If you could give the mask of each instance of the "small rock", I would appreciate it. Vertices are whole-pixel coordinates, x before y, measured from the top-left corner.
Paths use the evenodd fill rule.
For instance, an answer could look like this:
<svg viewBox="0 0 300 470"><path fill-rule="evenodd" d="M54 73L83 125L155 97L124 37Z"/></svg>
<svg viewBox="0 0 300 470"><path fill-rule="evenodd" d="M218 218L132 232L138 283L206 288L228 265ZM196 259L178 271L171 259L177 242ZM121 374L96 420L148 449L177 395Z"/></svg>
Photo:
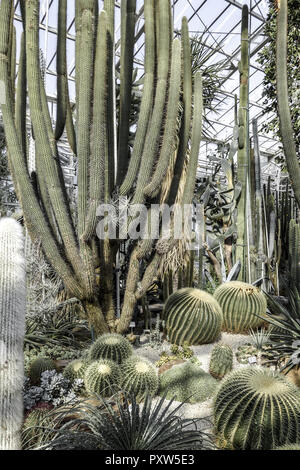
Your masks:
<svg viewBox="0 0 300 470"><path fill-rule="evenodd" d="M150 335L144 334L143 334L140 336L139 343L142 345L149 343L150 339Z"/></svg>

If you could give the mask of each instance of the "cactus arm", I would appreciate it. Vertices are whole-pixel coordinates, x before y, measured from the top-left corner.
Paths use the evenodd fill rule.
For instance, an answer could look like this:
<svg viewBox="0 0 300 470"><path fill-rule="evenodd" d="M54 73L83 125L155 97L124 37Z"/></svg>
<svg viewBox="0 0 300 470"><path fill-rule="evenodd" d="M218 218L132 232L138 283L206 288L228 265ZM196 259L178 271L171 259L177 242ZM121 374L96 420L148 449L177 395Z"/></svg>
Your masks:
<svg viewBox="0 0 300 470"><path fill-rule="evenodd" d="M106 106L107 100L107 16L106 12L102 11L100 15L97 42L95 62L94 88L93 109L93 122L92 129L93 137L91 153L90 168L90 204L87 218L85 231L82 237L84 241L88 241L94 235L96 224L96 209L104 198L104 188L102 177L107 156L107 124L106 119L107 108Z"/></svg>
<svg viewBox="0 0 300 470"><path fill-rule="evenodd" d="M10 60L11 76L12 90L13 102L15 99L15 90L16 70L16 30L14 26L13 25L12 32L12 36L11 51Z"/></svg>
<svg viewBox="0 0 300 470"><path fill-rule="evenodd" d="M149 184L144 188L144 195L152 198L158 194L163 180L165 178L171 156L175 150L177 145L176 134L178 115L181 78L181 42L176 38L173 42L172 51L172 56L170 80L168 99L166 120L162 145L157 165L155 171Z"/></svg>
<svg viewBox="0 0 300 470"><path fill-rule="evenodd" d="M202 132L202 121L203 103L202 80L202 75L200 72L196 72L194 80L194 108L192 129L191 142L191 150L190 157L187 169L186 180L182 198L182 204L189 204L192 202L194 191L196 177L198 161L199 149L201 140Z"/></svg>
<svg viewBox="0 0 300 470"><path fill-rule="evenodd" d="M121 49L120 72L120 110L119 125L118 148L118 155L117 159L118 163L117 184L120 185L122 182L126 173L128 160L129 146L128 148L129 127L129 123L131 100L132 79L133 67L133 60L135 37L135 20L136 0L124 0L121 3Z"/></svg>
<svg viewBox="0 0 300 470"><path fill-rule="evenodd" d="M174 174L170 190L169 200L169 204L173 206L177 195L179 183L182 172L187 151L190 134L190 130L192 114L192 78L190 45L188 23L186 16L182 20L182 28L181 32L182 38L183 60L182 64L183 70L183 115L181 125L179 140L179 147L174 169Z"/></svg>
<svg viewBox="0 0 300 470"><path fill-rule="evenodd" d="M136 189L133 200L133 204L143 203L145 199L143 191L150 178L154 160L157 149L163 118L163 113L165 104L168 78L169 66L170 37L169 28L170 24L169 19L169 4L168 0L159 0L159 40L160 42L159 49L156 93L153 111L146 136L145 144L141 161L141 167L138 177Z"/></svg>
<svg viewBox="0 0 300 470"><path fill-rule="evenodd" d="M134 145L126 176L120 188L120 195L124 196L128 194L137 176L142 154L149 120L150 118L153 104L154 84L155 52L154 10L154 0L145 0L144 10L145 22L145 61L144 68L145 72L144 81L143 93Z"/></svg>
<svg viewBox="0 0 300 470"><path fill-rule="evenodd" d="M25 44L25 40L24 33L22 33L21 40L20 56L19 60L18 75L17 87L16 94L16 104L15 119L18 135L22 150L23 155L26 156L28 147L27 137L26 122L26 97L27 93L26 72L26 63Z"/></svg>
<svg viewBox="0 0 300 470"><path fill-rule="evenodd" d="M115 65L114 57L115 31L115 4L114 0L104 0L104 9L107 13L108 17L108 74L108 105L107 109L108 139L107 161L105 163L105 174L106 178L105 185L105 202L108 202L112 190L115 182L115 156L116 150L115 145L116 137L115 114L116 103L115 88L115 71L114 73Z"/></svg>
<svg viewBox="0 0 300 470"><path fill-rule="evenodd" d="M240 75L240 87L239 110L238 114L239 128L237 167L237 179L242 184L242 188L240 198L238 202L237 229L238 235L236 250L236 260L240 260L242 264L242 268L240 272L239 279L242 279L245 275L245 252L244 245L246 237L245 231L246 195L246 189L248 169L248 112L249 90L249 46L248 23L248 6L244 4L242 12L241 48L241 60L239 65Z"/></svg>
<svg viewBox="0 0 300 470"><path fill-rule="evenodd" d="M1 261L0 272L0 386L0 450L21 450L20 431L23 419L23 399L22 392L24 372L23 357L23 342L25 331L25 322L26 300L25 277L24 242L21 226L14 220L10 218L2 218L0 222L0 257Z"/></svg>
<svg viewBox="0 0 300 470"><path fill-rule="evenodd" d="M289 105L287 71L287 37L288 15L288 4L287 0L280 0L278 3L277 26L276 51L276 76L277 94L280 128L280 129L287 167L296 200L299 207L300 207L300 167L298 157L297 157L290 112Z"/></svg>
<svg viewBox="0 0 300 470"><path fill-rule="evenodd" d="M57 98L56 117L55 140L59 140L63 133L65 127L67 110L67 70L66 47L66 38L67 30L66 32L67 10L67 0L59 0L58 7L58 16L57 39L57 55L56 60L57 82Z"/></svg>
<svg viewBox="0 0 300 470"><path fill-rule="evenodd" d="M67 89L68 98L67 96L67 105L66 124L66 128L67 138L71 149L75 156L77 152L76 147L76 135L73 120L72 112L69 97L69 93Z"/></svg>

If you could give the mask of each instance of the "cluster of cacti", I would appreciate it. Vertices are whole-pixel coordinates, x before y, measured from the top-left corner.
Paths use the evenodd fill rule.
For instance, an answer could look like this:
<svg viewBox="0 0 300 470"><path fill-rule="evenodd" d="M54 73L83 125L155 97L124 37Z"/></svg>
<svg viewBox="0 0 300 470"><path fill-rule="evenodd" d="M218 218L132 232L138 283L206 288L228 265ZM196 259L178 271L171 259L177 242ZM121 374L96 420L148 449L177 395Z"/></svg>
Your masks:
<svg viewBox="0 0 300 470"><path fill-rule="evenodd" d="M121 388L128 393L132 393L136 396L138 400L142 400L147 394L153 395L157 392L159 383L156 370L152 363L145 358L136 356L132 356L123 363L121 368L122 374L121 384Z"/></svg>
<svg viewBox="0 0 300 470"><path fill-rule="evenodd" d="M113 333L108 333L102 335L98 337L91 347L89 352L89 356L90 360L106 359L111 360L119 364L123 362L132 355L132 347L130 343L126 338L119 334Z"/></svg>
<svg viewBox="0 0 300 470"><path fill-rule="evenodd" d="M289 266L291 278L300 293L300 225L298 224L292 219L289 225Z"/></svg>
<svg viewBox="0 0 300 470"><path fill-rule="evenodd" d="M297 442L300 438L300 391L296 386L286 380L284 375L265 368L250 367L234 370L221 381L214 402L214 420L215 432L220 439L231 443L234 449L247 450L268 450L280 445Z"/></svg>
<svg viewBox="0 0 300 470"><path fill-rule="evenodd" d="M0 450L20 450L20 432L23 416L23 406L22 391L24 376L24 366L23 345L25 329L26 296L25 287L25 267L23 234L21 226L14 220L10 218L1 218L0 223L0 346Z"/></svg>
<svg viewBox="0 0 300 470"><path fill-rule="evenodd" d="M233 353L232 349L229 345L223 344L217 344L213 349L211 354L209 366L209 371L212 376L218 379L222 379L226 374L232 370L233 366Z"/></svg>
<svg viewBox="0 0 300 470"><path fill-rule="evenodd" d="M164 308L163 317L167 334L170 342L179 345L194 345L208 343L215 341L218 337L220 333L222 324L222 312L218 303L211 295L204 291L192 288L184 288L176 291L169 297Z"/></svg>
<svg viewBox="0 0 300 470"><path fill-rule="evenodd" d="M30 236L41 241L43 251L70 294L81 301L88 319L97 335L116 329L118 333L123 333L128 329L136 302L143 296L157 274L160 258L155 248L155 239L136 240L130 258L125 293L120 320L116 324L114 290L114 264L119 241L111 243L107 236L99 237L96 232L98 206L109 202L117 191L122 196L129 196L134 203L150 202L156 196L161 203L169 203L178 192L179 184L182 189L180 204L190 204L193 196L202 128L202 77L199 71L192 77L190 47L187 19L183 19L181 39L173 39L173 21L170 0L144 0L145 58L142 98L132 147L128 141L132 128L130 118L133 109L132 96L132 77L136 20L136 0L122 0L119 109L116 109L115 24L115 4L109 0L103 2L104 10L98 15L98 0L75 0L75 18L76 122L74 126L68 91L66 40L67 36L68 1L58 1L57 80L57 108L56 125L53 129L45 88L40 71L40 48L39 25L41 1L20 1L23 29L20 48L19 70L15 104L13 71L16 61L12 52L14 3L9 0L2 0L0 7L0 80L4 87L5 95L1 107L5 129L10 169ZM77 158L77 188L76 227L71 213L74 208L69 201L57 144L65 128L70 146ZM26 118L27 102L29 106L37 160L33 179L29 173L27 166ZM139 260L150 254L147 269L140 280ZM96 272L100 267L101 272L100 283Z"/></svg>
<svg viewBox="0 0 300 470"><path fill-rule="evenodd" d="M41 376L43 372L51 370L57 370L56 364L55 361L50 358L44 357L37 357L30 365L29 370L29 374L30 381L32 385L38 385L40 382Z"/></svg>
<svg viewBox="0 0 300 470"><path fill-rule="evenodd" d="M255 328L259 326L263 323L262 319L256 316L257 314L262 316L266 313L267 303L264 294L256 287L249 284L237 281L232 281L220 285L216 290L214 294L215 299L217 300L222 310L223 317L223 329L230 332L237 333L245 332L251 328Z"/></svg>
<svg viewBox="0 0 300 470"><path fill-rule="evenodd" d="M89 361L81 359L76 359L72 361L64 368L64 369L63 373L64 377L68 379L71 383L72 382L76 379L84 379L85 372L90 363Z"/></svg>
<svg viewBox="0 0 300 470"><path fill-rule="evenodd" d="M109 360L104 359L100 359L91 363L86 370L84 376L84 382L86 391L91 395L97 395L102 397L106 397L110 396L119 389L121 377L121 373L120 366L114 362Z"/></svg>
<svg viewBox="0 0 300 470"><path fill-rule="evenodd" d="M213 395L216 389L218 382L209 374L202 370L200 366L191 362L186 362L186 363L174 366L160 375L159 394L161 396L166 395L166 399L174 399L181 402L196 403L205 401Z"/></svg>

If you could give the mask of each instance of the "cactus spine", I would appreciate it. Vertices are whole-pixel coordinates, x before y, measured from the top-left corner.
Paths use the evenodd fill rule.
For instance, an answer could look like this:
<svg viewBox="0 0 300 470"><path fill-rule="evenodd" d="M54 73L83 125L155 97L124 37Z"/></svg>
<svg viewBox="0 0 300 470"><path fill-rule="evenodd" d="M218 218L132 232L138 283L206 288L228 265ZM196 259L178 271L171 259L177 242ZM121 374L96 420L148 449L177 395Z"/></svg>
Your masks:
<svg viewBox="0 0 300 470"><path fill-rule="evenodd" d="M22 228L15 220L8 218L1 218L0 223L0 347L0 450L17 450L21 449L20 430L23 418L23 401L22 392L24 372L23 343L25 328L26 295L25 290L25 264L23 251L24 247Z"/></svg>
<svg viewBox="0 0 300 470"><path fill-rule="evenodd" d="M187 344L192 345L208 343L215 341L218 337L220 333L222 324L222 311L217 301L207 292L192 288L184 288L176 291L169 297L164 309L163 316L163 320L165 320L166 332L169 338L170 342L179 345Z"/></svg>
<svg viewBox="0 0 300 470"><path fill-rule="evenodd" d="M122 376L121 385L122 389L129 393L133 393L137 398L138 400L142 400L147 394L151 395L155 395L157 391L159 382L155 369L151 362L146 359L139 357L133 356L126 360L122 365Z"/></svg>
<svg viewBox="0 0 300 470"><path fill-rule="evenodd" d="M218 379L222 379L226 374L232 370L233 366L233 352L231 347L227 345L223 344L217 344L213 349L211 355L209 366L209 371L212 376Z"/></svg>
<svg viewBox="0 0 300 470"><path fill-rule="evenodd" d="M278 7L277 20L276 56L276 76L277 94L280 128L280 129L285 156L288 170L295 197L295 198L300 208L300 167L295 145L289 105L287 70L287 38L288 16L288 0L281 0L277 2Z"/></svg>
<svg viewBox="0 0 300 470"><path fill-rule="evenodd" d="M126 338L121 335L117 334L106 334L99 336L95 342L91 347L89 352L89 356L91 360L105 359L111 360L119 364L120 364L130 357L132 353L132 347L130 343Z"/></svg>
<svg viewBox="0 0 300 470"><path fill-rule="evenodd" d="M283 375L265 368L249 367L233 371L224 378L219 387L214 403L214 420L215 430L219 439L230 442L236 450L267 450L280 445L297 442L300 437L300 393L298 388L286 380Z"/></svg>
<svg viewBox="0 0 300 470"><path fill-rule="evenodd" d="M88 367L85 372L84 378L84 382L86 390L89 394L94 395L98 395L102 397L107 397L112 395L118 388L120 384L121 374L119 365L109 360L102 359L92 362Z"/></svg>
<svg viewBox="0 0 300 470"><path fill-rule="evenodd" d="M255 315L263 315L266 313L267 305L264 294L256 287L249 284L236 281L231 281L233 282L224 283L216 289L214 296L220 305L223 313L223 330L236 333L244 332L251 328L255 328L262 324L262 320Z"/></svg>

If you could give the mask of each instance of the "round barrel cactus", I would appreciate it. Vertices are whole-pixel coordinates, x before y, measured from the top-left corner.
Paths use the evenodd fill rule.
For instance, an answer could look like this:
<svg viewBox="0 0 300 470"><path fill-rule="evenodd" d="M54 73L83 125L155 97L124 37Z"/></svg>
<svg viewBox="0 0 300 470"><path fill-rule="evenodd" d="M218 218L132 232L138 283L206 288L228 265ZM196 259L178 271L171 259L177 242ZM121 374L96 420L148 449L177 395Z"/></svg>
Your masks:
<svg viewBox="0 0 300 470"><path fill-rule="evenodd" d="M215 431L220 441L230 443L235 450L268 450L281 445L298 442L300 438L300 391L295 385L287 381L283 374L278 373L266 368L256 367L248 367L232 371L221 382L214 401L214 421Z"/></svg>
<svg viewBox="0 0 300 470"><path fill-rule="evenodd" d="M214 342L220 334L222 323L222 314L220 306L214 297L205 291L193 288L184 288L176 291L169 297L164 308L163 317L165 324L166 332L172 344L183 345L183 344L192 345L202 344Z"/></svg>
<svg viewBox="0 0 300 470"><path fill-rule="evenodd" d="M68 379L71 383L72 382L76 379L84 379L85 372L90 363L88 361L80 359L76 359L72 361L71 361L65 368L63 372L64 377Z"/></svg>
<svg viewBox="0 0 300 470"><path fill-rule="evenodd" d="M23 449L29 449L42 444L46 442L49 435L49 430L54 428L53 424L54 418L49 412L49 408L35 408L28 414L24 422L22 429L22 445Z"/></svg>
<svg viewBox="0 0 300 470"><path fill-rule="evenodd" d="M41 377L42 373L48 370L57 370L55 362L51 359L46 357L37 357L31 364L29 370L29 374L30 382L34 385L38 385L40 382Z"/></svg>
<svg viewBox="0 0 300 470"><path fill-rule="evenodd" d="M282 446L277 447L274 449L272 450L281 450L294 451L298 450L299 452L300 448L300 443L296 444L289 444Z"/></svg>
<svg viewBox="0 0 300 470"><path fill-rule="evenodd" d="M211 397L212 397L218 385L218 382L211 375L207 373L198 365L190 362L183 363L185 364L176 365L162 374L160 376L159 396L165 396L170 400L175 398L176 401L191 403L192 404L205 401Z"/></svg>
<svg viewBox="0 0 300 470"><path fill-rule="evenodd" d="M94 395L98 395L104 397L109 397L118 389L120 384L121 374L119 365L112 361L104 359L100 359L91 363L86 370L84 376L84 382L86 390L89 394Z"/></svg>
<svg viewBox="0 0 300 470"><path fill-rule="evenodd" d="M209 371L212 376L218 379L222 379L226 374L232 370L233 366L233 352L231 347L227 345L223 344L217 344L213 349L211 355L209 366Z"/></svg>
<svg viewBox="0 0 300 470"><path fill-rule="evenodd" d="M260 326L264 321L255 315L263 315L266 313L267 303L264 295L258 288L247 283L236 281L221 284L216 290L214 294L215 299L218 301L223 313L223 329L230 332L237 333L241 333L253 328Z"/></svg>
<svg viewBox="0 0 300 470"><path fill-rule="evenodd" d="M119 334L113 333L107 333L98 337L96 341L93 344L90 349L89 356L91 360L104 359L111 360L120 364L130 357L132 353L132 347L130 343L126 338Z"/></svg>
<svg viewBox="0 0 300 470"><path fill-rule="evenodd" d="M135 356L133 356L122 364L122 375L121 386L123 390L129 393L133 393L138 400L142 400L146 394L153 395L157 392L158 386L158 379L155 367L153 366L151 362L144 358Z"/></svg>

